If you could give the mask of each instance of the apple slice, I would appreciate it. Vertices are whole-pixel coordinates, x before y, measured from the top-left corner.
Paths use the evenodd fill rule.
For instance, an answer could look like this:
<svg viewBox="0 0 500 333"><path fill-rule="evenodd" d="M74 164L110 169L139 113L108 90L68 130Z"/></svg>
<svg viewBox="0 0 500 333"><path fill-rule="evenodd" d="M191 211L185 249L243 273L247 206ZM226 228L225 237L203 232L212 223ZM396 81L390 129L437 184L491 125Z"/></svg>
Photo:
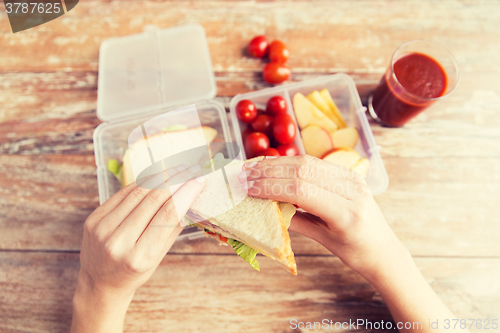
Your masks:
<svg viewBox="0 0 500 333"><path fill-rule="evenodd" d="M329 162L335 164L342 166L346 168L350 168L354 166L361 158L359 154L354 150L350 148L338 148L340 149L335 149L324 156L322 159Z"/></svg>
<svg viewBox="0 0 500 333"><path fill-rule="evenodd" d="M331 110L329 106L317 90L316 90L311 93L307 95L307 99L310 101L324 113L328 115L329 114Z"/></svg>
<svg viewBox="0 0 500 333"><path fill-rule="evenodd" d="M342 128L335 131L331 133L333 143L335 148L346 147L351 148L355 148L359 139L359 134L356 128L352 127L348 127L346 128Z"/></svg>
<svg viewBox="0 0 500 333"><path fill-rule="evenodd" d="M370 167L370 161L366 158L362 158L350 168L359 174L363 177L365 177L368 175Z"/></svg>
<svg viewBox="0 0 500 333"><path fill-rule="evenodd" d="M319 126L323 128L329 132L338 129L337 125L323 113L301 93L296 93L293 98L293 105L298 125L302 129L309 125L314 124Z"/></svg>
<svg viewBox="0 0 500 333"><path fill-rule="evenodd" d="M217 136L218 132L217 130L211 127L206 126L202 126L202 128L205 138L207 142L208 143L212 142L215 138Z"/></svg>
<svg viewBox="0 0 500 333"><path fill-rule="evenodd" d="M319 92L323 99L324 99L338 119L341 123L343 127L347 127L347 125L339 110L329 92L326 88Z"/></svg>
<svg viewBox="0 0 500 333"><path fill-rule="evenodd" d="M310 101L317 107L330 119L336 124L338 128L340 128L344 127L341 122L338 118L325 100L318 91L313 91L313 92L308 95L307 94L307 99Z"/></svg>
<svg viewBox="0 0 500 333"><path fill-rule="evenodd" d="M301 131L302 139L306 153L309 155L320 158L322 156L333 148L333 143L330 135L326 130L321 127L317 125L309 125Z"/></svg>
<svg viewBox="0 0 500 333"><path fill-rule="evenodd" d="M313 116L311 103L300 93L296 93L293 98L293 106L295 113L298 125L300 129L306 127L309 123Z"/></svg>

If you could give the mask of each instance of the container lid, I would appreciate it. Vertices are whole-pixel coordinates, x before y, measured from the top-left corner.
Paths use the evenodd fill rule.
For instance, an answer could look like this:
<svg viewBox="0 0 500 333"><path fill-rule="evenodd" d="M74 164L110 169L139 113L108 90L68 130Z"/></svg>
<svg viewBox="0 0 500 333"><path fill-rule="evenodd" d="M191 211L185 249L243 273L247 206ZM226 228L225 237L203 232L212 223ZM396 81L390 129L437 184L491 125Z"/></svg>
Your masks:
<svg viewBox="0 0 500 333"><path fill-rule="evenodd" d="M206 38L203 27L195 24L156 30L128 36L108 39L100 45L98 89L97 116L101 121L110 121L148 113L160 107L188 104L207 99L213 99L216 94L216 85Z"/></svg>

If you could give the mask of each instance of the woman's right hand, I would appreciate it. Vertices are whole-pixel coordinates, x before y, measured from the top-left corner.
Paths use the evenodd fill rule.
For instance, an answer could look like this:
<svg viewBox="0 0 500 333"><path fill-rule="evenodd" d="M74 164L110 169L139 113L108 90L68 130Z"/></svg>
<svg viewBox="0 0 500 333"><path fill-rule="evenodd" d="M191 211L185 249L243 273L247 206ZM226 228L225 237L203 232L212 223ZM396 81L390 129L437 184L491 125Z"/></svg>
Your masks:
<svg viewBox="0 0 500 333"><path fill-rule="evenodd" d="M386 266L396 256L409 258L409 254L388 225L364 178L353 171L307 155L302 156L269 158L256 162L247 162L240 176L243 188L248 188L248 195L292 203L308 212L297 212L292 221L290 229L318 241L350 267L369 279L379 273L388 271Z"/></svg>

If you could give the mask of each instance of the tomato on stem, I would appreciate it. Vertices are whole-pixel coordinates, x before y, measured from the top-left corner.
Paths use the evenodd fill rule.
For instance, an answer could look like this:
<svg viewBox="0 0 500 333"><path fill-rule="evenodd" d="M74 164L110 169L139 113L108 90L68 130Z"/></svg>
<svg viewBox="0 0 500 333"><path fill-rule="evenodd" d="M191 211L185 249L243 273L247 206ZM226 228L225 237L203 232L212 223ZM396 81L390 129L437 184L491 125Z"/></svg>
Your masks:
<svg viewBox="0 0 500 333"><path fill-rule="evenodd" d="M250 55L254 57L261 58L265 56L267 52L268 48L268 42L266 37L262 35L261 35L254 37L250 42L248 46L248 51Z"/></svg>
<svg viewBox="0 0 500 333"><path fill-rule="evenodd" d="M260 114L256 116L256 118L251 122L251 126L254 132L260 132L264 133L269 136L272 135L273 131L273 122L274 118L273 117L266 114Z"/></svg>
<svg viewBox="0 0 500 333"><path fill-rule="evenodd" d="M263 71L263 77L266 82L273 84L280 83L287 80L290 77L291 73L290 69L284 65L276 62L271 62L266 65Z"/></svg>
<svg viewBox="0 0 500 333"><path fill-rule="evenodd" d="M274 119L273 126L273 135L276 140L277 141L282 144L288 144L294 141L297 133L297 128L295 123L292 117L286 113L282 113L277 115Z"/></svg>
<svg viewBox="0 0 500 333"><path fill-rule="evenodd" d="M271 115L275 116L281 113L286 113L287 111L287 105L286 101L283 97L279 96L272 96L268 101L266 105L266 112Z"/></svg>
<svg viewBox="0 0 500 333"><path fill-rule="evenodd" d="M271 147L265 150L260 153L260 156L281 156L277 149Z"/></svg>
<svg viewBox="0 0 500 333"><path fill-rule="evenodd" d="M269 138L264 133L258 132L254 132L249 135L246 139L245 144L245 150L248 158L257 157L263 151L269 148L270 146Z"/></svg>
<svg viewBox="0 0 500 333"><path fill-rule="evenodd" d="M269 45L268 54L269 58L271 62L284 63L288 60L289 56L289 51L286 46L283 42L279 40L275 40Z"/></svg>
<svg viewBox="0 0 500 333"><path fill-rule="evenodd" d="M236 114L238 119L243 122L248 123L249 123L254 120L257 115L257 109L255 105L252 101L248 100L241 100L236 106Z"/></svg>
<svg viewBox="0 0 500 333"><path fill-rule="evenodd" d="M283 156L295 156L299 155L299 151L297 146L295 144L291 143L289 144L285 144L277 146L276 148L282 157Z"/></svg>

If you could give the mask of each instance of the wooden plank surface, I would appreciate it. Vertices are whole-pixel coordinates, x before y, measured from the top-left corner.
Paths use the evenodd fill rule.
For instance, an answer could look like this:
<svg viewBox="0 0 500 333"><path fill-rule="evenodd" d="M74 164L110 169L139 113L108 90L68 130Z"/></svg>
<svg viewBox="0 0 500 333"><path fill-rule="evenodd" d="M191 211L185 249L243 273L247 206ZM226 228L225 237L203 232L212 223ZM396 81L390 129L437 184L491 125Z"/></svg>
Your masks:
<svg viewBox="0 0 500 333"><path fill-rule="evenodd" d="M94 129L100 122L95 116L97 82L94 74L72 72L70 73L0 73L0 100L3 106L0 115L0 154L93 154L92 135ZM395 156L404 157L500 157L500 116L500 86L496 83L499 75L494 72L475 72L463 73L461 82L454 94L427 110L403 128L386 128L373 124L372 128L383 157ZM216 98L228 108L231 95L248 91L240 86L241 82L231 74L225 73L217 76L220 97ZM380 76L379 74L354 75L361 96L364 101L369 92L373 90ZM266 86L259 76L246 76L248 87L262 88ZM293 79L311 78L319 75L306 75L296 74Z"/></svg>
<svg viewBox="0 0 500 333"><path fill-rule="evenodd" d="M215 71L259 71L262 66L260 61L242 57L242 49L253 36L264 33L271 38L279 38L287 42L291 52L290 66L295 69L308 72L336 72L356 69L365 72L383 72L393 51L405 41L419 38L439 41L451 48L468 70L493 70L498 67L497 58L500 42L497 13L500 9L498 1L480 0L447 0L438 2L405 0L396 2L387 0L342 1L185 1L82 1L68 14L47 24L30 29L28 33L12 34L5 13L0 16L0 45L8 45L0 55L0 67L5 71L96 71L98 64L98 47L105 38L142 32L146 25L165 27L190 23L201 23L206 31ZM34 57L27 50L36 50L38 56ZM481 47L481 55L476 51Z"/></svg>
<svg viewBox="0 0 500 333"><path fill-rule="evenodd" d="M500 257L500 246L497 241L500 231L498 199L500 195L500 158L445 158L386 158L385 162L391 182L390 189L376 198L391 226L399 237L415 256L427 256ZM93 156L54 155L30 156L13 155L0 157L0 230L0 249L79 250L85 219L98 204L97 187ZM208 239L177 243L171 250L175 253L208 253L231 252ZM321 246L299 235L294 235L292 242L294 252L301 254L323 254L328 253ZM485 178L484 174L493 175Z"/></svg>
<svg viewBox="0 0 500 333"><path fill-rule="evenodd" d="M396 1L383 0L337 1L170 1L90 0L81 2L68 15L22 33L12 34L4 8L0 8L0 231L0 332L66 332L69 326L71 297L75 286L83 221L98 203L92 133L100 121L95 117L99 44L107 38L141 32L150 24L162 28L180 24L199 23L205 28L218 88L218 100L227 107L232 95L269 87L260 77L264 62L246 57L244 47L253 36L260 33L286 41L291 51L292 82L339 72L353 76L363 103L377 84L395 48L407 40L422 38L438 41L454 52L462 70L461 83L453 95L427 110L404 128L390 129L371 124L391 181L388 191L376 198L392 228L408 247L433 288L460 318L499 318L500 218L500 95L498 55L500 51L499 1L490 0ZM299 277L293 277L262 257L262 273L253 272L231 250L204 239L176 243L151 280L138 291L127 316L126 332L205 331L290 332L289 319L312 321L327 318L340 321L359 318L386 320L391 319L380 297L366 282L313 241L292 232L292 245L297 257Z"/></svg>
<svg viewBox="0 0 500 333"><path fill-rule="evenodd" d="M392 320L380 296L365 280L333 257L296 257L300 275L295 277L265 258L260 256L261 273L254 271L238 257L223 255L167 255L154 275L135 295L126 319L125 332L232 332L236 331L253 332L291 332L290 319L306 322L326 319L343 322L362 318L372 321ZM78 271L78 254L68 253L28 253L0 252L0 296L0 309L1 313L0 332L68 332L71 318L71 300ZM500 275L500 259L432 258L418 258L416 262L426 278L443 300L459 318L500 318L497 296L500 292L498 284L492 283L492 277ZM327 332L339 332L334 330L323 330Z"/></svg>

